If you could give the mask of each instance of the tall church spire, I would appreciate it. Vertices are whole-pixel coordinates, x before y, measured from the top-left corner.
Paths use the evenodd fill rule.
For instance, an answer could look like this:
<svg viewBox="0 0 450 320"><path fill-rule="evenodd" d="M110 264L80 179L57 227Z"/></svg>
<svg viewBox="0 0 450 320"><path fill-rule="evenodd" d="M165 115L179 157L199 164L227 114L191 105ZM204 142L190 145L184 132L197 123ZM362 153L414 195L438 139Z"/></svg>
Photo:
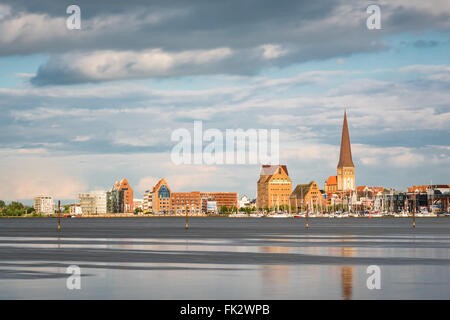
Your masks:
<svg viewBox="0 0 450 320"><path fill-rule="evenodd" d="M354 165L352 159L350 140L348 129L347 119L346 114L346 110L344 113L344 120L343 122L342 133L340 151L340 155L339 162L337 167L339 168L346 167L354 167Z"/></svg>

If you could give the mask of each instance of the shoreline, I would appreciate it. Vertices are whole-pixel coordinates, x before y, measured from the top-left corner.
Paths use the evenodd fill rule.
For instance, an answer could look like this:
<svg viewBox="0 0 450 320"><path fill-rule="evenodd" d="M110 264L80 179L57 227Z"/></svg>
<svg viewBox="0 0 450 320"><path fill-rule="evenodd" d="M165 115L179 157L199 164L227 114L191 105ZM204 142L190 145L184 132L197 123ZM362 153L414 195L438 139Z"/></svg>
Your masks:
<svg viewBox="0 0 450 320"><path fill-rule="evenodd" d="M61 216L60 219L72 219L105 218L174 218L186 218L186 215L139 215L117 214L112 215L85 215L81 216L65 217ZM292 216L286 217L271 217L265 216L261 217L241 216L219 215L188 215L188 218L213 218L252 219L266 218L271 219L307 219L304 217L296 217ZM353 219L378 219L382 218L391 219L412 219L412 216L405 217L383 216L373 216L341 217L313 216L309 216L308 219ZM6 219L15 218L37 218L35 219L44 218L53 218L57 220L58 216L48 215L50 216L0 216L0 218ZM425 218L450 218L450 216L443 214L445 215L429 216L415 216L416 219Z"/></svg>

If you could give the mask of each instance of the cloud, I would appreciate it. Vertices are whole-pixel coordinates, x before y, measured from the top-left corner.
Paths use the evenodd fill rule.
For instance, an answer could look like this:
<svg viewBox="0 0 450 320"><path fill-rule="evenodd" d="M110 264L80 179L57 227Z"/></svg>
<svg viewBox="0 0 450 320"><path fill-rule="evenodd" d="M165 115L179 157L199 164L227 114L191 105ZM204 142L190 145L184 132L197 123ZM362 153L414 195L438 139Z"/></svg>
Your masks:
<svg viewBox="0 0 450 320"><path fill-rule="evenodd" d="M55 57L48 62L45 66L40 67L35 77L31 78L31 83L36 85L59 84L70 84L84 82L94 82L123 79L138 78L164 77L180 75L185 73L196 74L211 73L210 69L212 64L225 59L231 55L232 51L228 48L218 48L210 50L185 51L176 53L165 52L159 49L146 50L138 52L128 51L98 51L86 54L71 54Z"/></svg>
<svg viewBox="0 0 450 320"><path fill-rule="evenodd" d="M76 175L69 172L63 163L48 160L48 154L40 149L35 149L30 152L21 150L16 153L15 150L6 150L2 149L1 152L3 159L1 163L2 169L2 174L0 178L0 195L5 200L10 200L31 199L36 196L41 195L47 195L52 196L56 199L76 199L78 193L87 191L87 186L83 179Z"/></svg>
<svg viewBox="0 0 450 320"><path fill-rule="evenodd" d="M61 7L47 2L40 7L29 5L23 2L7 2L9 13L0 22L0 55L44 53L51 55L49 60L40 67L31 82L35 85L55 85L130 79L172 77L213 74L254 75L267 68L276 67L282 68L301 62L334 58L342 59L356 53L373 52L388 49L383 36L404 31L406 27L415 32L429 28L448 28L448 12L443 5L439 14L432 8L401 1L402 7L390 2L383 3L383 21L389 26L378 32L369 32L365 26L367 15L360 2L352 1L327 0L319 4L308 1L281 1L275 5L271 2L251 0L244 5L239 0L225 3L188 2L178 1L172 3L162 2L147 4L137 1L119 5L92 3L81 1L83 24L82 30L74 31L65 29L66 13L60 11ZM411 24L402 17L407 14L420 16L420 23Z"/></svg>
<svg viewBox="0 0 450 320"><path fill-rule="evenodd" d="M137 191L141 193L143 193L148 190L152 190L153 186L155 186L157 182L158 182L160 178L155 177L151 176L147 176L140 179L135 189Z"/></svg>
<svg viewBox="0 0 450 320"><path fill-rule="evenodd" d="M279 45L265 44L260 47L263 51L263 57L267 59L272 59L277 58L281 56L285 55L289 52L285 49L284 49Z"/></svg>
<svg viewBox="0 0 450 320"><path fill-rule="evenodd" d="M77 136L72 140L75 142L85 142L91 140L91 137L89 136Z"/></svg>

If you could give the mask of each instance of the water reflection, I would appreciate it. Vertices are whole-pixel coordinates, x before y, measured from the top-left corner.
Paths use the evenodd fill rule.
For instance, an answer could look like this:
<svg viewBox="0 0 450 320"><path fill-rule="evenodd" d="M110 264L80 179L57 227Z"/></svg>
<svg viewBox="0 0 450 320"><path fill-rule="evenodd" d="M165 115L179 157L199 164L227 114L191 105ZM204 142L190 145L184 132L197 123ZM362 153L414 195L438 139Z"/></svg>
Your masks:
<svg viewBox="0 0 450 320"><path fill-rule="evenodd" d="M289 270L290 266L286 265L262 265L261 275L263 290L265 294L270 295L274 293L286 293L284 292L279 292L286 288L289 283ZM289 247L259 246L259 252L264 253L291 253L291 248Z"/></svg>
<svg viewBox="0 0 450 320"><path fill-rule="evenodd" d="M354 279L354 267L350 266L342 266L341 269L341 278L342 298L345 300L351 300L352 298L353 287ZM355 248L349 247L342 247L341 250L341 256L344 257L350 257L354 255ZM343 241L353 241L353 239L346 239Z"/></svg>

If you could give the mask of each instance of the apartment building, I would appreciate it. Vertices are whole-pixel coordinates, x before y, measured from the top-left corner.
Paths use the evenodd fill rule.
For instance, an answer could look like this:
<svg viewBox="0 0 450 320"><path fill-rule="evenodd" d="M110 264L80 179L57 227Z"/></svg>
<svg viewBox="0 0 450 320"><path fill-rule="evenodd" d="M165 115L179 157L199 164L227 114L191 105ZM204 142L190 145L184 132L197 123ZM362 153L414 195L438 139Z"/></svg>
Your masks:
<svg viewBox="0 0 450 320"><path fill-rule="evenodd" d="M107 214L107 193L104 191L93 191L89 193L80 193L78 196L80 204L82 214L94 215L97 214Z"/></svg>
<svg viewBox="0 0 450 320"><path fill-rule="evenodd" d="M49 215L54 213L55 211L55 204L52 196L38 196L34 198L34 208L36 212L36 213L47 214Z"/></svg>

